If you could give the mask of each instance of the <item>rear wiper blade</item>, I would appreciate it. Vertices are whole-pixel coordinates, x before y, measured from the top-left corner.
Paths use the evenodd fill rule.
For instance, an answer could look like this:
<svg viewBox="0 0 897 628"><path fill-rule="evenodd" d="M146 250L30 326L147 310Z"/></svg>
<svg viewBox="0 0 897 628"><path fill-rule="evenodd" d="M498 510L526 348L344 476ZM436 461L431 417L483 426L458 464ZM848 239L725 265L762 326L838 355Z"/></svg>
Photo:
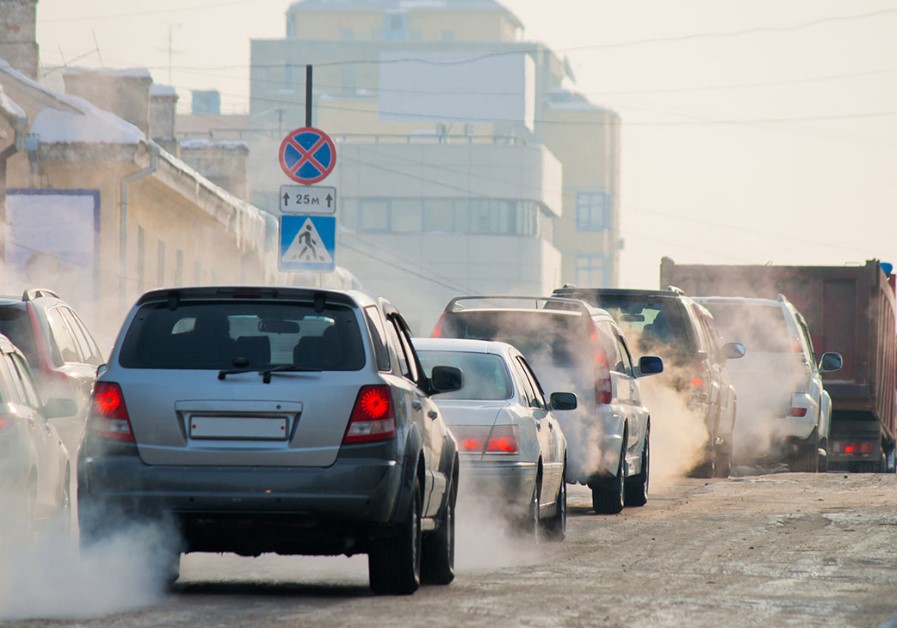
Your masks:
<svg viewBox="0 0 897 628"><path fill-rule="evenodd" d="M227 375L255 372L263 376L263 383L270 383L272 373L277 372L322 372L321 368L309 368L287 364L280 365L264 368L241 368L223 369L218 372L218 380L224 380Z"/></svg>

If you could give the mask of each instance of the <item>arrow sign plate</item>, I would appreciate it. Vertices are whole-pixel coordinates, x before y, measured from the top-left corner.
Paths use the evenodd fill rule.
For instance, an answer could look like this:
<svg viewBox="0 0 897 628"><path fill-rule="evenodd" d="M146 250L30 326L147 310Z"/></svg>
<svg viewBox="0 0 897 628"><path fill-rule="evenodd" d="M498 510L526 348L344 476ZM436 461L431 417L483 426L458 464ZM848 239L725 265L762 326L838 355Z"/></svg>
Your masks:
<svg viewBox="0 0 897 628"><path fill-rule="evenodd" d="M336 213L337 200L337 191L335 187L323 186L295 185L281 185L279 195L279 210L283 214L318 215L332 215Z"/></svg>

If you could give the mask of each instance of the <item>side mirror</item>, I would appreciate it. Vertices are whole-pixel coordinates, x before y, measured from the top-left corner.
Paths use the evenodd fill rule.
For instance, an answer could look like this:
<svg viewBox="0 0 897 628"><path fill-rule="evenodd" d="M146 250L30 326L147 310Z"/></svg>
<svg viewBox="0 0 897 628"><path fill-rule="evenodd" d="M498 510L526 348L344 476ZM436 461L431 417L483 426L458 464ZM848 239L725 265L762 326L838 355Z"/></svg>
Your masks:
<svg viewBox="0 0 897 628"><path fill-rule="evenodd" d="M578 405L577 397L574 393L566 392L555 392L550 395L550 405L552 410L558 410L563 411L576 409Z"/></svg>
<svg viewBox="0 0 897 628"><path fill-rule="evenodd" d="M819 368L820 372L831 372L840 370L843 365L843 359L840 353L834 352L825 352L821 357Z"/></svg>
<svg viewBox="0 0 897 628"><path fill-rule="evenodd" d="M431 393L437 393L452 392L462 389L463 385L463 375L459 368L447 366L435 366L432 370L430 381Z"/></svg>
<svg viewBox="0 0 897 628"><path fill-rule="evenodd" d="M745 347L743 343L735 342L727 343L722 347L722 353L725 359L735 359L742 358L745 354Z"/></svg>
<svg viewBox="0 0 897 628"><path fill-rule="evenodd" d="M636 377L641 377L656 374L663 372L663 362L661 358L657 356L643 356L639 358Z"/></svg>
<svg viewBox="0 0 897 628"><path fill-rule="evenodd" d="M65 417L69 417L77 413L77 407L75 403L72 399L62 398L52 398L47 401L42 410L43 415L47 419L51 419Z"/></svg>

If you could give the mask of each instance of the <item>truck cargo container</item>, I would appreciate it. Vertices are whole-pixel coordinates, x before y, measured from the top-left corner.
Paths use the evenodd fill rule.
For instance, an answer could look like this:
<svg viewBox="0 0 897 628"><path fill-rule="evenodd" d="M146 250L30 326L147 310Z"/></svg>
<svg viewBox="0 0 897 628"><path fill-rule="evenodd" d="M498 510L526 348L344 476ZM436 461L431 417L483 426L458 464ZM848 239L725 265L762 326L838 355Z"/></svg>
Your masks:
<svg viewBox="0 0 897 628"><path fill-rule="evenodd" d="M895 407L895 389L897 385L897 337L895 333L895 278L889 265L873 260L853 266L681 265L666 257L661 260L660 286L674 285L693 296L733 296L775 299L781 293L805 316L817 354L829 351L842 353L843 363L841 370L824 374L824 384L832 399L832 421L830 441L827 445L829 469L872 472L895 470L895 438L897 434L897 411Z"/></svg>

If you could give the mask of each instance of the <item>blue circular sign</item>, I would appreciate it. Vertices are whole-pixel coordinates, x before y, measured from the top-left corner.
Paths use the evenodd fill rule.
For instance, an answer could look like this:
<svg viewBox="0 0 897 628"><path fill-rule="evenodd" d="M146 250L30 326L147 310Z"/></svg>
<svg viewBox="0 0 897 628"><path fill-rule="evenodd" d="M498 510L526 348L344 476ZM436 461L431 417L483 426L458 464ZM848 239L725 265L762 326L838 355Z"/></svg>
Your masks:
<svg viewBox="0 0 897 628"><path fill-rule="evenodd" d="M336 151L332 139L322 130L312 127L302 127L289 132L281 143L279 151L279 158L282 169L289 178L298 183L305 184L313 184L322 180L330 174L336 164Z"/></svg>

